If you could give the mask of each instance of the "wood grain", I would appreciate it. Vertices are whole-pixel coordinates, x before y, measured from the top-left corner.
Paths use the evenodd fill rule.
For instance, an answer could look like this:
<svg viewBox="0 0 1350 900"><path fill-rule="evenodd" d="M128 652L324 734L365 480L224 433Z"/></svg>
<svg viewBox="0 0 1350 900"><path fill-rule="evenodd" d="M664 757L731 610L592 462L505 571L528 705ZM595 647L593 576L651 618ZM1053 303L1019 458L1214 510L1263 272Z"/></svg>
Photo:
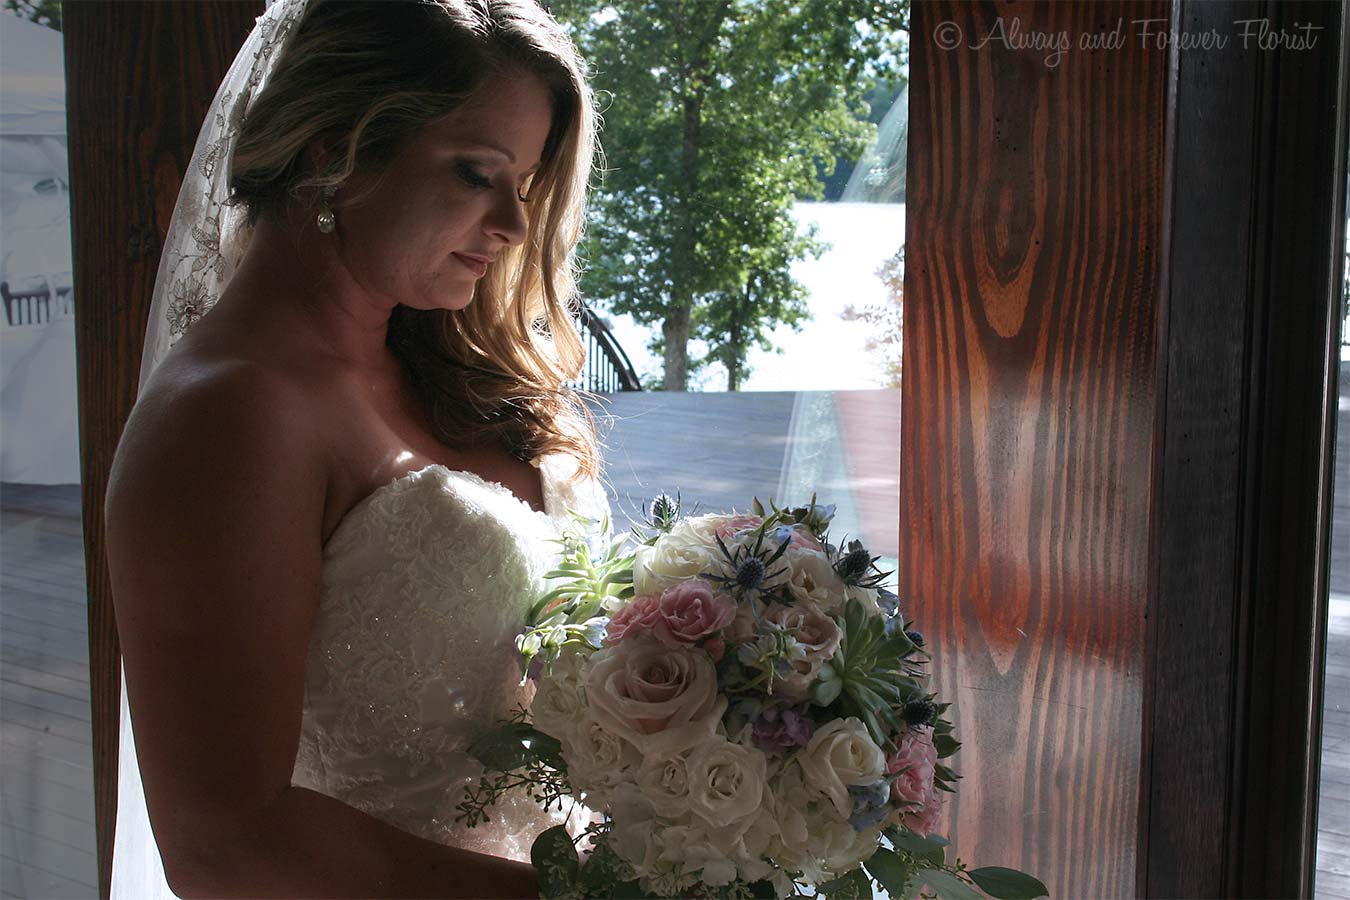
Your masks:
<svg viewBox="0 0 1350 900"><path fill-rule="evenodd" d="M213 0L209 2L99 2L68 0L63 9L77 334L78 386L88 606L91 694L100 895L108 897L115 818L120 658L106 563L102 509L113 452L136 396L142 343L161 246L201 121L223 75L265 4L257 0Z"/></svg>
<svg viewBox="0 0 1350 900"><path fill-rule="evenodd" d="M973 864L1016 866L1041 876L1055 897L1119 897L1134 894L1148 542L1154 351L1162 218L1166 56L1129 41L1116 50L1076 50L1079 34L1111 31L1119 19L1168 18L1167 3L1036 4L931 2L915 5L912 35L900 495L900 583L902 603L935 645L938 689L955 704L958 733L967 742L955 762L964 779L948 813L957 854ZM1068 34L1076 46L1052 62L1047 52L994 41L972 48L1002 21L1004 32ZM962 39L952 51L937 45L944 21L961 29Z"/></svg>

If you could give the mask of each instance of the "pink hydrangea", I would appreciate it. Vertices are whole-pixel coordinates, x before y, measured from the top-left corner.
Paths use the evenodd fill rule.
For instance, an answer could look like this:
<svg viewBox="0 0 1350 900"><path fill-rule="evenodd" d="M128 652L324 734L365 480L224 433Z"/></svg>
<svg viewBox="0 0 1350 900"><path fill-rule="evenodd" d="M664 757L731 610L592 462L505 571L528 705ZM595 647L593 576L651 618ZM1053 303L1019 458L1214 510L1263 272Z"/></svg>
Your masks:
<svg viewBox="0 0 1350 900"><path fill-rule="evenodd" d="M658 639L669 646L692 645L728 626L736 616L736 602L728 595L714 592L712 585L700 579L690 579L671 586L661 594L658 606L659 619L652 628Z"/></svg>
<svg viewBox="0 0 1350 900"><path fill-rule="evenodd" d="M652 594L636 598L616 612L607 625L604 643L608 645L618 644L626 638L647 632L653 629L662 618L659 607L660 599L658 595Z"/></svg>
<svg viewBox="0 0 1350 900"><path fill-rule="evenodd" d="M939 822L942 805L941 791L935 785L934 777L938 756L929 731L925 729L909 729L900 740L898 749L888 758L886 772L890 775L898 774L891 787L891 799L898 806L901 825L922 836L936 832Z"/></svg>

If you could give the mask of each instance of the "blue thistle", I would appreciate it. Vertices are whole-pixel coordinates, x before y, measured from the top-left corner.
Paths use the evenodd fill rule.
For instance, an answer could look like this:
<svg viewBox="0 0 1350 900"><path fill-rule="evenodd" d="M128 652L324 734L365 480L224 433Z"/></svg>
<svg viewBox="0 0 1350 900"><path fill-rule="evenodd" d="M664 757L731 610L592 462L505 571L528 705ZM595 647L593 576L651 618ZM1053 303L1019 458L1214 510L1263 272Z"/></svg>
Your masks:
<svg viewBox="0 0 1350 900"><path fill-rule="evenodd" d="M902 717L908 725L915 727L931 725L936 718L937 713L936 706L929 697L908 701L903 708Z"/></svg>
<svg viewBox="0 0 1350 900"><path fill-rule="evenodd" d="M735 583L743 589L752 590L759 589L767 575L767 568L762 560L755 556L749 556L740 562L736 570Z"/></svg>

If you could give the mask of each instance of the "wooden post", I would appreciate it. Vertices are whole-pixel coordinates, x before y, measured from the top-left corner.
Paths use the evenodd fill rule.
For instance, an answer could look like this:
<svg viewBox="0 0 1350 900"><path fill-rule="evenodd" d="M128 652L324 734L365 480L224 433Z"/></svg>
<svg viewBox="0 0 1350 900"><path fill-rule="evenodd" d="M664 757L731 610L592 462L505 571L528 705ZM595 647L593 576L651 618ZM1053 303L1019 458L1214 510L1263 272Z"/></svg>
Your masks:
<svg viewBox="0 0 1350 900"><path fill-rule="evenodd" d="M120 656L107 571L103 525L103 502L112 455L136 396L142 344L161 246L204 113L230 63L264 6L261 0L212 0L208 2L98 2L67 0L63 8L74 263L83 509L89 613L90 668L99 885L102 898L109 895L115 817L120 688Z"/></svg>
<svg viewBox="0 0 1350 900"><path fill-rule="evenodd" d="M966 740L955 767L965 776L948 814L957 855L973 864L1014 866L1040 875L1054 897L1122 897L1134 894L1149 541L1150 461L1155 399L1155 345L1164 222L1164 158L1168 56L1132 40L1110 41L1119 22L1152 17L1165 32L1169 11L1166 2L1023 3L924 2L913 6L902 396L900 601L935 650L937 689L956 705L958 736ZM1018 35L1067 36L1068 48L1024 46ZM1095 36L1099 49L1081 49L1082 35Z"/></svg>

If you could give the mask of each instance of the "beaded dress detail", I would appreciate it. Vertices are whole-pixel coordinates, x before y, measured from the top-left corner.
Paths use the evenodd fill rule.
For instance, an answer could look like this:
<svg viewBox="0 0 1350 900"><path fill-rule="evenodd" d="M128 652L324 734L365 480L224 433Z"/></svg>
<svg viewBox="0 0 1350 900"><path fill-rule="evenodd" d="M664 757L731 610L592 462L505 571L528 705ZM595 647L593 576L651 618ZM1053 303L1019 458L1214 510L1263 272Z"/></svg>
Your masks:
<svg viewBox="0 0 1350 900"><path fill-rule="evenodd" d="M411 833L452 846L528 862L533 837L564 819L562 812L546 812L522 792L505 797L487 810L492 819L470 830L454 820L466 786L477 781L483 768L463 751L477 735L531 700L533 686L520 687L521 670L514 640L523 627L526 610L561 551L553 539L572 522L568 508L599 521L609 509L604 489L595 479L568 480L577 465L572 456L554 452L538 459L546 511L537 512L503 485L436 464L409 473L376 490L349 511L323 548L322 593L308 648L302 734L292 782L333 797Z"/></svg>

